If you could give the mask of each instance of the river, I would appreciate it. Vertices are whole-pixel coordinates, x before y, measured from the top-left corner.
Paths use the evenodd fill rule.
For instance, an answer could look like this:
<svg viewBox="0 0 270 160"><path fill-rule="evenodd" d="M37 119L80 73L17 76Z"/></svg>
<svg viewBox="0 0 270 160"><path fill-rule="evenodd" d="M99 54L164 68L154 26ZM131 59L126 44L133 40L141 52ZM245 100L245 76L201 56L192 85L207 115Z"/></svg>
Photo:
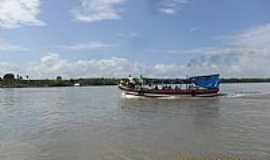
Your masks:
<svg viewBox="0 0 270 160"><path fill-rule="evenodd" d="M258 159L270 159L270 83L255 84L223 84L221 89L224 96L209 98L154 99L124 98L116 86L110 87L39 88L4 89L0 89L0 160L7 160L103 160L154 160L158 159L171 160L176 160L177 155L182 154L202 155L209 154L221 154L236 155L240 157Z"/></svg>

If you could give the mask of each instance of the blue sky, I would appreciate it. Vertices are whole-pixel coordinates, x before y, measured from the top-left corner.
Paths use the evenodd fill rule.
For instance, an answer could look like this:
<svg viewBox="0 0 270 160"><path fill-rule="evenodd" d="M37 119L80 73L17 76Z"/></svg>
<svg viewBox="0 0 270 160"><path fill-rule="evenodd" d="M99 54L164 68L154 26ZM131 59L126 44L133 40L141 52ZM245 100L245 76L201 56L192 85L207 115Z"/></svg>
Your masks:
<svg viewBox="0 0 270 160"><path fill-rule="evenodd" d="M0 0L0 74L2 75L7 72L19 73L23 75L29 74L34 78L54 77L59 74L67 78L72 77L85 77L98 76L115 77L124 76L129 73L163 77L180 77L189 74L204 74L220 72L224 77L270 77L270 72L261 64L268 64L270 47L268 45L270 41L269 10L270 4L269 0L247 1L223 0L219 1L211 0L56 0Z"/></svg>

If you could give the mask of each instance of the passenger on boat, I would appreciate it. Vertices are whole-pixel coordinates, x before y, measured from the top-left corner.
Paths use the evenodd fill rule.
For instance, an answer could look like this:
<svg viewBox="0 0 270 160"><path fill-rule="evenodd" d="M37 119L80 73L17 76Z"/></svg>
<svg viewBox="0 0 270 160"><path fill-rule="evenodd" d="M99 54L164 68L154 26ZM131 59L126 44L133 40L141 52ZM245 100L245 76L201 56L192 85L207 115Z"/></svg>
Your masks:
<svg viewBox="0 0 270 160"><path fill-rule="evenodd" d="M135 78L130 75L128 77L128 86L132 88L135 88L136 86L136 82Z"/></svg>

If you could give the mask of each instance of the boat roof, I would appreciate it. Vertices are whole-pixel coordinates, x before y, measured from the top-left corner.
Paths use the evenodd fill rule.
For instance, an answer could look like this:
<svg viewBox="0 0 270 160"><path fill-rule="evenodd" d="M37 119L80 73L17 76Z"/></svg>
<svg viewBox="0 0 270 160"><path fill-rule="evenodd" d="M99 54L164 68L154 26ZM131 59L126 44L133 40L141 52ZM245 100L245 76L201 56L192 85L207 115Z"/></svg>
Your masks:
<svg viewBox="0 0 270 160"><path fill-rule="evenodd" d="M147 78L143 78L144 83L149 84L190 84L191 82L191 80L189 79L157 79Z"/></svg>
<svg viewBox="0 0 270 160"><path fill-rule="evenodd" d="M210 78L216 77L219 78L220 75L218 74L214 74L210 75L196 76L191 77L188 79L198 79L198 78L200 79L207 78L205 79Z"/></svg>
<svg viewBox="0 0 270 160"><path fill-rule="evenodd" d="M189 84L193 83L194 80L203 79L207 79L215 77L219 78L219 74L212 74L212 75L196 76L184 79L172 79L158 78L160 79L152 78L147 78L143 77L143 80L145 84Z"/></svg>

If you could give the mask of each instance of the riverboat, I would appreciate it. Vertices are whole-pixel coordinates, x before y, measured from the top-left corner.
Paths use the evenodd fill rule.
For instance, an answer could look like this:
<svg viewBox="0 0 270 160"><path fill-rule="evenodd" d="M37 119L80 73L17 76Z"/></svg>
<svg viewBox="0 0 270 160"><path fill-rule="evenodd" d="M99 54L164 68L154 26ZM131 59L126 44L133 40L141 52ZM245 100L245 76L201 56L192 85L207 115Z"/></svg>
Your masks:
<svg viewBox="0 0 270 160"><path fill-rule="evenodd" d="M121 80L119 85L119 89L122 90L123 94L128 95L137 96L150 97L154 98L157 97L181 96L202 97L207 97L218 96L220 80L219 78L220 74L214 74L212 75L196 76L183 79L164 79L146 78L141 76L137 78L130 76L126 79Z"/></svg>

